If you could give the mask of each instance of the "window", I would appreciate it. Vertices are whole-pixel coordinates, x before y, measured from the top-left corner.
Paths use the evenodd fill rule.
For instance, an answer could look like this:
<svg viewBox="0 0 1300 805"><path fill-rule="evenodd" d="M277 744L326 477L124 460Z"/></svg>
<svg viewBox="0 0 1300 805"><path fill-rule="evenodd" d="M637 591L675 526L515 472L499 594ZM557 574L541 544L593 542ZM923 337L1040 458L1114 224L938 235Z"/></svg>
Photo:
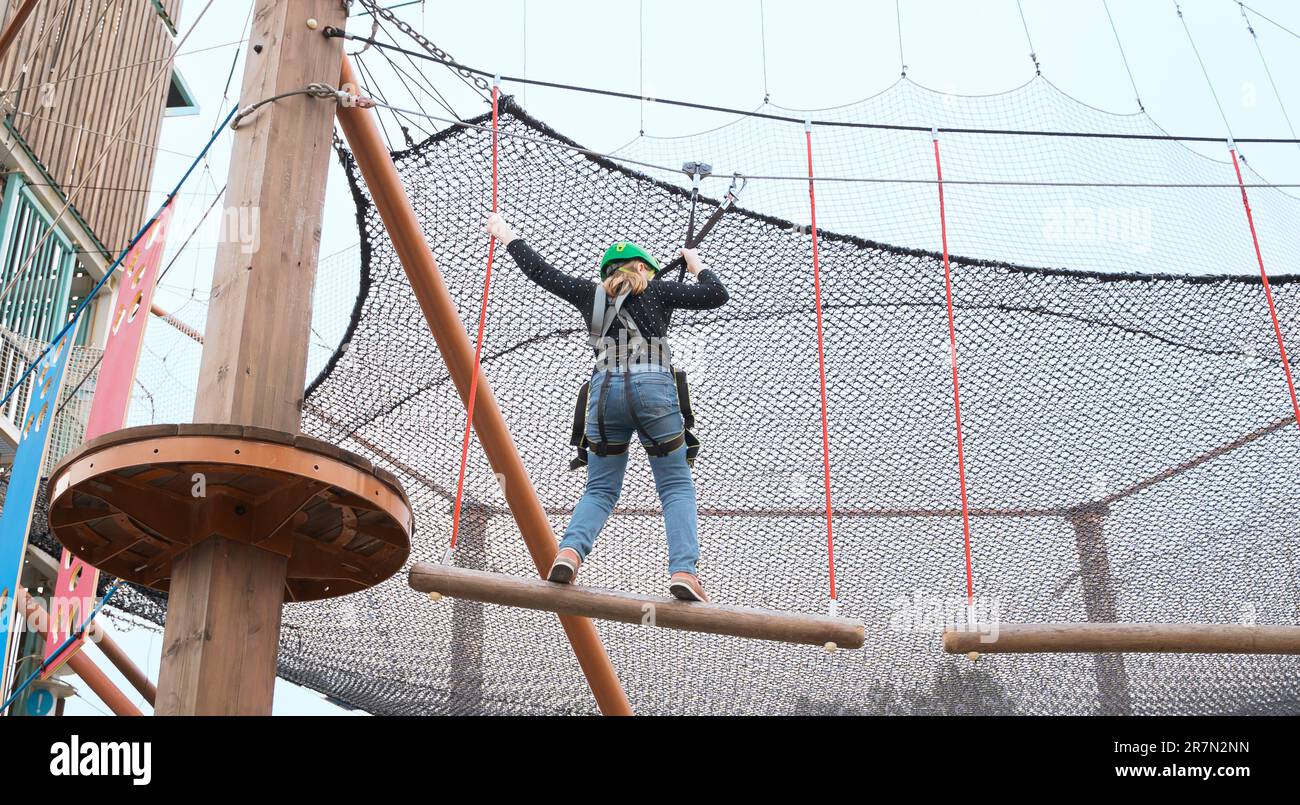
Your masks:
<svg viewBox="0 0 1300 805"><path fill-rule="evenodd" d="M35 199L20 174L11 174L7 181L0 210L0 289L9 289L0 305L0 325L12 334L49 343L67 322L71 310L69 295L78 257L70 241L56 229L51 232L52 218Z"/></svg>
<svg viewBox="0 0 1300 805"><path fill-rule="evenodd" d="M53 227L53 219L42 207L19 174L11 174L5 185L0 211L0 292L5 293L0 303L0 386L5 391L15 384L46 343L51 342L69 319L72 310L71 287L78 264L77 254L66 236ZM5 403L0 415L12 422L21 417L31 392L30 379Z"/></svg>
<svg viewBox="0 0 1300 805"><path fill-rule="evenodd" d="M168 90L164 115L168 117L198 115L199 107L182 75L177 70L173 69Z"/></svg>

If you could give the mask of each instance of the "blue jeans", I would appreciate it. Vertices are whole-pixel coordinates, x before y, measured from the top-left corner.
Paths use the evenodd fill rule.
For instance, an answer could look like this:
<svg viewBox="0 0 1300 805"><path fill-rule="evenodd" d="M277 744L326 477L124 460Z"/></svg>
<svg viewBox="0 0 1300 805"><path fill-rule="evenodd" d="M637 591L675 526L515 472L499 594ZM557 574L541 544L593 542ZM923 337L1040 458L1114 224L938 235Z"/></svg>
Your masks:
<svg viewBox="0 0 1300 805"><path fill-rule="evenodd" d="M657 492L663 508L667 536L670 574L679 571L695 573L699 555L696 491L686 457L686 446L682 445L666 456L649 458ZM629 455L633 448L623 453L603 457L589 452L587 488L576 506L559 548L572 548L584 560L619 499ZM673 374L657 367L645 367L648 371L634 371L631 382L635 409L643 429L661 443L683 433L684 426ZM586 415L586 436L593 442L600 440L597 409L604 384L609 385L605 409L605 434L610 443L629 443L636 431L628 414L625 393L626 380L623 374L600 371L592 376ZM650 443L642 434L641 443Z"/></svg>

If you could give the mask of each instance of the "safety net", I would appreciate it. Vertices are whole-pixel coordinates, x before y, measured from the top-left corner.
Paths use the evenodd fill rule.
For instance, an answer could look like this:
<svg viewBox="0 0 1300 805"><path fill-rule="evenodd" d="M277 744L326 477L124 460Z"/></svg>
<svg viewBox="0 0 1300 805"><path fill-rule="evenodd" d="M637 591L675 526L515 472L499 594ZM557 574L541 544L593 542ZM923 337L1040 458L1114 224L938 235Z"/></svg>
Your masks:
<svg viewBox="0 0 1300 805"><path fill-rule="evenodd" d="M505 97L500 104L500 207L521 235L560 270L589 277L607 244L627 237L667 257L681 244L690 210L689 179L655 166L711 158L717 177L745 169L750 186L701 248L732 294L720 310L675 313L671 338L678 364L687 370L703 449L694 468L700 504L701 578L719 603L826 614L831 574L822 456L822 409L807 169L809 141L815 169L826 381L835 582L839 613L866 623L866 648L837 651L601 622L596 625L635 711L643 714L1300 713L1298 657L1125 654L948 656L939 648L942 627L965 618L967 578L940 216L931 133L839 128L744 117L690 138L641 138L611 158L585 153ZM1124 621L1294 624L1300 611L1299 438L1249 230L1227 151L1209 157L1173 141L941 133L970 526L970 580L978 605L1005 622ZM590 713L597 709L555 615L457 600L434 602L408 588L404 572L363 594L285 607L280 674L375 714ZM411 561L439 561L447 547L465 412L362 178L342 147L362 240L360 289L346 334L307 394L303 431L364 455L399 476L417 513ZM561 533L586 477L568 469L570 414L591 362L579 314L531 283L498 251L488 303L483 367L555 531ZM490 115L392 154L464 322L479 318L488 243L482 226L492 197ZM818 114L820 118L1071 129L1160 135L1148 117L1105 114L1071 102L1041 80L991 100L947 97L904 82L860 105ZM666 590L666 539L644 452L633 448L623 496L582 572L583 584L654 594ZM456 565L524 577L536 573L483 451L471 446ZM1283 332L1297 332L1297 200L1244 170ZM699 216L717 206L725 180L706 182ZM141 597L123 605L158 617L157 598Z"/></svg>
<svg viewBox="0 0 1300 805"><path fill-rule="evenodd" d="M1052 256L1052 240L986 233L1062 197L1081 207L1104 207L1085 188L987 189L948 187L952 239L983 259L952 258L975 593L1005 621L1294 622L1297 611L1296 507L1300 446L1239 196L1216 187L1173 228L1153 225L1148 243L1103 236L1081 244L1062 219L1064 251L1091 254L1082 271ZM965 604L964 556L936 187L916 184L883 226L908 248L830 230L869 231L888 201L875 187L819 185L821 294L825 336L835 569L840 612L867 623L867 648L830 654L811 648L603 623L598 627L636 711L643 713L900 713L1279 712L1300 709L1296 658L1126 655L954 657L939 652L938 632ZM688 371L704 449L695 467L700 503L703 578L719 602L824 614L829 581L815 309L806 182L752 179L755 200L726 218L703 248L733 296L721 310L677 313L671 335L679 364ZM459 601L429 602L397 578L365 595L289 609L287 634L302 636L284 671L375 712L586 712L593 702L554 615ZM382 462L401 477L418 511L414 559L438 560L447 543L464 411L363 182L350 167L363 235L364 287L345 343L309 393L305 430ZM629 237L667 256L683 238L690 197L680 182L637 173L625 164L559 147L570 142L505 100L499 154L501 207L525 239L562 271L589 276L605 244ZM579 314L530 283L504 255L493 272L483 366L556 532L582 492L583 474L568 471L568 433L575 394L591 365ZM491 133L456 126L393 156L465 322L479 318L487 246L482 224L490 197ZM582 574L585 584L660 593L666 581L666 541L645 457L634 450L622 498ZM493 473L473 449L456 565L518 575L535 574ZM802 126L746 120L673 152L680 157L722 153L754 166L765 149L788 156L788 176L804 156ZM1167 179L1216 164L1174 143L1125 145ZM861 166L882 134L814 130L813 152ZM1043 143L993 141L1027 171L1051 178L1049 154L1079 147L1042 138ZM951 175L980 176L963 162L990 158L989 140L953 144ZM1274 190L1256 204L1260 227L1296 210L1294 200ZM925 134L893 139L892 148L913 147L918 179L933 156ZM1290 267L1294 232L1273 226L1276 274ZM1188 199L1122 199L1109 206L1167 212ZM1295 312L1295 285L1277 275L1273 290L1286 319ZM1192 255L1218 271L1156 276Z"/></svg>

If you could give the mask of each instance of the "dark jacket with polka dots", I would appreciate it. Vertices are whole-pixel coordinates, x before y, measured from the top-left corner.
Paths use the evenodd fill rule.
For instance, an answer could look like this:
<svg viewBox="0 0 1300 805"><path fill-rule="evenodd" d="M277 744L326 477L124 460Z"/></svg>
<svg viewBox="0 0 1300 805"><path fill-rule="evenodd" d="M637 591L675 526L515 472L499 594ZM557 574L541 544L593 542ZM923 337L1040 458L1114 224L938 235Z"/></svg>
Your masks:
<svg viewBox="0 0 1300 805"><path fill-rule="evenodd" d="M628 297L623 307L631 316L643 338L666 338L672 312L676 309L714 309L728 302L729 294L713 270L705 269L698 272L696 284L669 280L651 282L643 293ZM514 239L506 249L516 261L525 275L540 286L575 306L587 323L591 321L597 283L594 279L572 276L555 269L522 239ZM616 320L608 335L616 340L623 325Z"/></svg>

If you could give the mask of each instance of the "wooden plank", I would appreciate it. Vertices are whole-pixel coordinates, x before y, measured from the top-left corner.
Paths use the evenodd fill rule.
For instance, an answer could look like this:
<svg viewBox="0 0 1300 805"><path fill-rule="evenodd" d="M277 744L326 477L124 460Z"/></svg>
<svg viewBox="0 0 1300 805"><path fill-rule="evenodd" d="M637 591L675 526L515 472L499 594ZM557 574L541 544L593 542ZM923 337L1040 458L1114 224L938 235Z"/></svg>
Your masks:
<svg viewBox="0 0 1300 805"><path fill-rule="evenodd" d="M98 132L102 127L102 120L105 115L111 114L108 75L102 72L108 68L113 50L102 43L117 41L117 26L122 14L121 0L117 0L117 4L110 5L102 21L95 27L93 44L87 46L94 57L87 60L88 71L96 75L86 79L88 85L83 96L83 109L95 111L94 115L88 112L82 117L89 125L77 142L77 150L68 156L70 161L66 175L73 177L76 183L90 183L88 169L93 166L104 145L105 136ZM101 242L109 236L103 229L103 225L94 215L94 210L88 210L91 215L87 221Z"/></svg>
<svg viewBox="0 0 1300 805"><path fill-rule="evenodd" d="M82 63L89 50L91 27L96 15L82 7L75 16L68 41L73 43L66 62L51 79L55 81L54 101L63 111L64 124L89 120L89 115L83 113L83 95L86 87L91 81L72 78L83 73ZM62 124L55 133L52 147L48 149L50 154L49 163L60 167L56 179L66 187L76 180L71 168L78 139L82 136L81 130Z"/></svg>
<svg viewBox="0 0 1300 805"><path fill-rule="evenodd" d="M87 183L93 186L113 187L119 185L123 163L132 149L127 140L132 139L144 108L132 109L143 86L136 79L137 68L121 69L135 59L142 50L142 21L152 11L144 3L125 9L109 68L113 71L97 78L106 81L111 88L106 102L110 113L102 128L106 138L107 155L100 163L93 178ZM110 250L120 243L118 234L122 229L122 206L98 203L96 196L104 191L88 191L91 195L83 201L93 220L91 225ZM122 197L139 194L122 193Z"/></svg>
<svg viewBox="0 0 1300 805"><path fill-rule="evenodd" d="M416 563L409 573L409 583L414 590L476 601L656 627L757 639L824 646L830 642L841 648L861 648L864 642L864 624L858 621L833 617L676 600L607 589L557 584L538 579L485 572L432 563Z"/></svg>
<svg viewBox="0 0 1300 805"><path fill-rule="evenodd" d="M139 144L146 142L145 135L151 117L160 113L156 102L163 97L169 85L169 77L165 73L149 91L155 100L144 100L127 123L114 160L110 160L108 186L130 188L126 193L107 190L98 191L95 209L113 213L105 222L106 245L112 250L119 250L129 241L130 235L142 222L147 195L133 191L148 187L148 176L140 171L147 166L151 170L156 152ZM139 64L145 59L157 58L156 44L165 27L151 7L141 3L134 11L128 40L136 43L135 53L119 51L117 67L122 68L116 74L122 82L122 97L129 105L134 105L136 94L142 90L160 69L170 70L161 62ZM124 201L129 197L132 203L108 204L107 199L116 195Z"/></svg>
<svg viewBox="0 0 1300 805"><path fill-rule="evenodd" d="M117 189L88 189L78 192L73 205L105 247L116 250L125 245L141 221L148 201L149 178L154 164L168 82L161 79L148 89L149 96L129 119L124 116L145 84L164 66L161 61L172 47L172 38L152 4L110 0L101 24L100 13L106 9L102 0L76 0L65 32L66 1L40 4L0 63L0 87L14 89L21 85L16 126L28 148L67 195L80 183ZM41 83L61 78L53 107L42 106ZM109 152L92 176L81 170L102 155Z"/></svg>
<svg viewBox="0 0 1300 805"><path fill-rule="evenodd" d="M949 653L1083 653L1106 652L1159 653L1296 654L1300 654L1300 626L1253 626L1222 624L1110 623L1045 623L1041 624L1000 624L993 642L981 642L984 636L977 631L947 630L943 638L944 650Z"/></svg>
<svg viewBox="0 0 1300 805"><path fill-rule="evenodd" d="M42 161L50 164L57 157L52 142L63 127L60 119L67 116L68 110L56 101L47 106L47 98L43 89L57 70L60 60L69 52L66 47L67 30L77 12L72 3L62 5L51 21L51 28L42 49L42 56L34 63L31 75L34 92L29 96L31 103L30 135L28 141L34 151L42 156Z"/></svg>
<svg viewBox="0 0 1300 805"><path fill-rule="evenodd" d="M12 60L6 65L6 73L0 77L1 84L7 92L6 96L13 104L15 110L22 109L30 88L32 63L39 44L43 43L42 35L48 24L48 18L51 12L50 5L45 3L31 18L11 49ZM15 117L13 124L20 133L23 128L23 118Z"/></svg>

